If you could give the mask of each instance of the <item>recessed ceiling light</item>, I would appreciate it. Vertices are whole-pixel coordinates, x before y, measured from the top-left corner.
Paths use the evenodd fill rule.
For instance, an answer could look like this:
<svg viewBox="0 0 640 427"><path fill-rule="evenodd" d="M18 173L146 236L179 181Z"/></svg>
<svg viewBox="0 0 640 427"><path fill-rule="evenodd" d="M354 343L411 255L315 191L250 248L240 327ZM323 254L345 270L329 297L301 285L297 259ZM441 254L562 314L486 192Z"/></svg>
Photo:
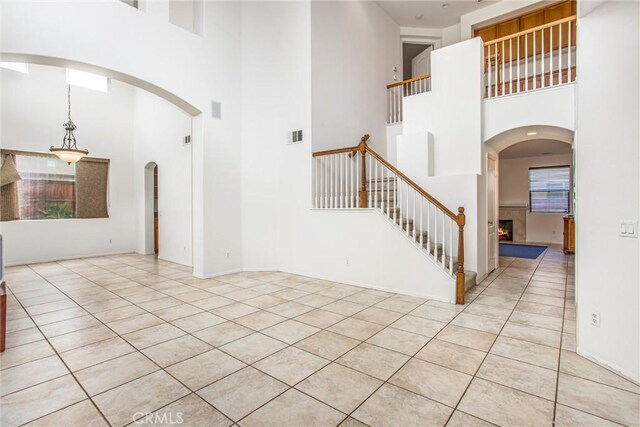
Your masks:
<svg viewBox="0 0 640 427"><path fill-rule="evenodd" d="M533 131L531 132L527 132L527 136L533 136L537 135L537 132Z"/></svg>
<svg viewBox="0 0 640 427"><path fill-rule="evenodd" d="M421 14L416 14L415 17L418 21L419 20L423 18L423 15Z"/></svg>
<svg viewBox="0 0 640 427"><path fill-rule="evenodd" d="M442 8L447 8L449 7L449 3L442 3Z"/></svg>

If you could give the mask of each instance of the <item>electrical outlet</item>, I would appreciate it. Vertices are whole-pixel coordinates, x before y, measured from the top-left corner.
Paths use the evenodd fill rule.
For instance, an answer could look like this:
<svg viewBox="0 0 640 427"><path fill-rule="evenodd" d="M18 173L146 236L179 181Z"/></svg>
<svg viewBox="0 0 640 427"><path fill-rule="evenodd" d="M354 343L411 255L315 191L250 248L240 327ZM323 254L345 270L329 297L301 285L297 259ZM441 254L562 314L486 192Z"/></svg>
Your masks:
<svg viewBox="0 0 640 427"><path fill-rule="evenodd" d="M350 262L349 258L346 258L346 266L350 266Z"/></svg>
<svg viewBox="0 0 640 427"><path fill-rule="evenodd" d="M109 244L112 244L113 243L111 238L109 241Z"/></svg>
<svg viewBox="0 0 640 427"><path fill-rule="evenodd" d="M231 255L230 252L226 252L226 258L229 259L230 259Z"/></svg>
<svg viewBox="0 0 640 427"><path fill-rule="evenodd" d="M601 323L600 312L592 312L591 315L591 322L592 326L599 327L600 327Z"/></svg>

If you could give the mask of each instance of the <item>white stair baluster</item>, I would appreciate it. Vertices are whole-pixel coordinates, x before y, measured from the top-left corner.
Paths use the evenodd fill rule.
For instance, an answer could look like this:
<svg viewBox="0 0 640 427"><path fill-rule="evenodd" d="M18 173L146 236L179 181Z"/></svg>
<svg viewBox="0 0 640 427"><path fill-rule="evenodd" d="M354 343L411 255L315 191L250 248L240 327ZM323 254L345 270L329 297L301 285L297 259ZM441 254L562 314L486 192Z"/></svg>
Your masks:
<svg viewBox="0 0 640 427"><path fill-rule="evenodd" d="M445 260L446 256L445 245L445 219L446 215L442 211L442 267L445 268Z"/></svg>
<svg viewBox="0 0 640 427"><path fill-rule="evenodd" d="M423 220L423 200L421 195L419 199L420 201L420 206L419 210L420 220L419 242L421 247L423 246L424 235Z"/></svg>
<svg viewBox="0 0 640 427"><path fill-rule="evenodd" d="M549 58L550 66L550 70L549 74L550 78L549 86L554 86L554 60L553 55L554 57L553 40L553 30L551 26L550 28L550 33L549 37L550 41L550 60Z"/></svg>
<svg viewBox="0 0 640 427"><path fill-rule="evenodd" d="M562 75L563 71L562 50L562 24L559 24L559 54L559 64L558 71L559 69L558 76L558 83L561 84L563 83L563 79Z"/></svg>
<svg viewBox="0 0 640 427"><path fill-rule="evenodd" d="M413 213L412 217L413 221L413 240L416 241L416 230L417 226L416 215L416 203L417 193L414 188L413 195Z"/></svg>
<svg viewBox="0 0 640 427"><path fill-rule="evenodd" d="M374 164L373 162L374 168L374 177L375 187L374 200L373 207L377 209L378 199L378 163L377 159L374 159Z"/></svg>
<svg viewBox="0 0 640 427"><path fill-rule="evenodd" d="M448 219L450 227L449 228L449 232L450 236L449 237L449 251L450 255L449 266L449 274L452 274L453 270L453 253L454 255L453 246L453 222L450 217Z"/></svg>
<svg viewBox="0 0 640 427"><path fill-rule="evenodd" d="M520 81L520 36L518 36L517 39L517 91L518 94L520 91L521 86Z"/></svg>
<svg viewBox="0 0 640 427"><path fill-rule="evenodd" d="M572 34L571 33L572 21L569 21L568 24L567 34L568 36L568 46L567 53L568 59L567 57L568 63L568 82L572 82L573 81L572 72L571 67L572 69L572 47L571 42L572 44L571 38Z"/></svg>
<svg viewBox="0 0 640 427"><path fill-rule="evenodd" d="M487 81L487 98L491 98L492 96L492 92L491 85L492 81L491 58L491 44L487 45Z"/></svg>
<svg viewBox="0 0 640 427"><path fill-rule="evenodd" d="M406 191L406 208L405 215L406 225L405 232L406 230L406 235L409 236L409 188L408 184L405 183Z"/></svg>
<svg viewBox="0 0 640 427"><path fill-rule="evenodd" d="M501 63L502 61L501 75L502 93L500 94L505 95L505 46L504 39L501 43L501 48L502 46L501 53Z"/></svg>
<svg viewBox="0 0 640 427"><path fill-rule="evenodd" d="M533 89L537 89L537 76L536 57L537 57L536 50L536 32L534 31L532 36L533 38Z"/></svg>
<svg viewBox="0 0 640 427"><path fill-rule="evenodd" d="M437 224L438 212L437 208L434 204L434 239L433 243L434 247L434 256L437 262L438 258L438 222Z"/></svg>
<svg viewBox="0 0 640 427"><path fill-rule="evenodd" d="M524 67L525 73L524 79L525 77L525 91L529 91L528 76L529 72L528 67L528 35L524 35L525 41L525 63Z"/></svg>

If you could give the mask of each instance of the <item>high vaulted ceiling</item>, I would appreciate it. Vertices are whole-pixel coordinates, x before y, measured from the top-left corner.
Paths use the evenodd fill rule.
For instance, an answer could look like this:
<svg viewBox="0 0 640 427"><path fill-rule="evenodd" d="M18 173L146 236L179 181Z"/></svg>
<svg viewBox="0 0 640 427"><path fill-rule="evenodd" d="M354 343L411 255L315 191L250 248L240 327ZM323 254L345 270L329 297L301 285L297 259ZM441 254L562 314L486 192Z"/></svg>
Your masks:
<svg viewBox="0 0 640 427"><path fill-rule="evenodd" d="M444 28L459 23L461 15L475 11L496 2L495 0L432 0L410 1L399 0L395 1L378 1L379 6L400 26L405 27L432 28ZM415 17L419 14L423 15L420 20ZM442 4L449 4L445 9Z"/></svg>

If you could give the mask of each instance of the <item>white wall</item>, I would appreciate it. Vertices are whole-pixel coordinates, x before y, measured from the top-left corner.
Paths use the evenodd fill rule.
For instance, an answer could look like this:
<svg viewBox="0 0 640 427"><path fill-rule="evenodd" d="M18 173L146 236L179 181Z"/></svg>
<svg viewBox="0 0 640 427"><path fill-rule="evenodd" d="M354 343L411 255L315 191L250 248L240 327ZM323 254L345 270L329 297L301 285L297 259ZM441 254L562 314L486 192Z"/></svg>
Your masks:
<svg viewBox="0 0 640 427"><path fill-rule="evenodd" d="M312 102L314 151L356 145L364 133L371 134L370 145L384 157L386 153L387 85L393 82L393 67L401 68L400 29L375 2L364 1L360 2L322 1L311 3L312 90L313 94Z"/></svg>
<svg viewBox="0 0 640 427"><path fill-rule="evenodd" d="M134 89L133 102L133 134L134 154L133 170L137 227L136 250L140 253L149 253L145 247L145 216L144 207L145 167L150 161L158 164L159 246L159 258L185 265L192 265L191 155L191 145L183 143L183 138L191 133L191 118L181 110L154 95L139 89Z"/></svg>
<svg viewBox="0 0 640 427"><path fill-rule="evenodd" d="M5 222L0 223L4 237L6 261L8 265L65 258L132 251L135 246L135 210L133 204L133 182L132 103L132 89L127 85L112 82L109 94L72 86L72 117L78 128L75 132L79 147L90 151L90 156L110 159L109 180L109 219L30 220ZM48 152L49 146L60 146L64 133L62 125L67 119L67 90L65 69L41 66L31 66L28 75L2 69L2 148L39 152Z"/></svg>
<svg viewBox="0 0 640 427"><path fill-rule="evenodd" d="M528 176L529 168L538 167L572 165L572 154L554 155L538 156L499 160L499 206L529 206L529 185ZM527 242L548 243L562 244L563 240L563 218L564 214L544 214L527 212L526 229Z"/></svg>
<svg viewBox="0 0 640 427"><path fill-rule="evenodd" d="M576 212L577 338L578 352L608 365L635 380L640 381L640 287L638 239L619 237L619 221L624 220L639 220L639 146L640 134L638 118L640 114L639 99L639 2L608 1L584 15L590 8L588 4L578 2L579 30L577 35L578 57L576 158L577 200ZM601 327L591 326L589 320L593 312L601 313Z"/></svg>

